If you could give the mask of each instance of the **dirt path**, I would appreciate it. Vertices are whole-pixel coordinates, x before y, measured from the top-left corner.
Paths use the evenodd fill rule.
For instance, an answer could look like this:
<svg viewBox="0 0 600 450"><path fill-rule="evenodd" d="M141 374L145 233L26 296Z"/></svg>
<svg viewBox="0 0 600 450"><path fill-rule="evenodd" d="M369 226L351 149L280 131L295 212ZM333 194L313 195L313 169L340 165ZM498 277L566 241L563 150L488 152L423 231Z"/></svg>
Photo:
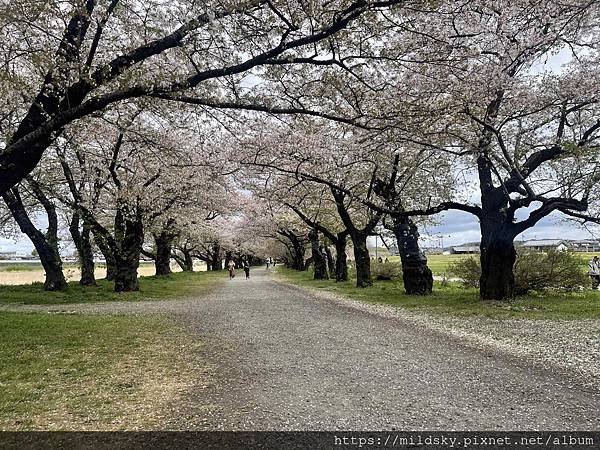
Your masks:
<svg viewBox="0 0 600 450"><path fill-rule="evenodd" d="M175 399L163 427L172 429L277 430L399 429L492 430L537 429L600 429L600 390L581 383L567 372L540 368L527 357L514 357L491 347L478 348L442 329L438 331L414 318L381 314L375 307L356 307L274 281L264 269L254 269L250 280L245 280L240 272L235 279L214 288L207 296L180 300L59 305L6 305L2 310L113 314L167 314L177 319L206 346L189 356L211 367L211 384L200 383L183 398Z"/></svg>
<svg viewBox="0 0 600 450"><path fill-rule="evenodd" d="M254 270L249 281L239 276L185 312L184 320L199 338L210 343L201 357L212 361L219 381L211 386L192 393L176 419L168 426L176 428L253 430L385 429L600 429L600 391L581 385L565 375L534 367L526 360L513 358L490 350L478 350L442 333L437 333L410 321L387 318L316 297L296 288L272 281L264 269Z"/></svg>

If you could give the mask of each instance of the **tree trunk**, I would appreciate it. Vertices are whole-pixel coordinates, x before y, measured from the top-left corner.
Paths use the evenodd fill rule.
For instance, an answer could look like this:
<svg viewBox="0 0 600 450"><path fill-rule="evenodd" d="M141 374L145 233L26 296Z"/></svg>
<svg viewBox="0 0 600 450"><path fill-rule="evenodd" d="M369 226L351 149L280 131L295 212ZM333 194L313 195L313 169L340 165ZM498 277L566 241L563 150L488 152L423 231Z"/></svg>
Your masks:
<svg viewBox="0 0 600 450"><path fill-rule="evenodd" d="M153 235L155 242L156 249L155 266L155 272L156 276L163 276L172 274L171 267L171 257L173 237L167 232L163 230L160 234L155 234Z"/></svg>
<svg viewBox="0 0 600 450"><path fill-rule="evenodd" d="M512 298L514 294L515 282L513 269L516 259L516 253L514 245L515 234L510 229L512 224L500 224L481 219L481 232L482 238L480 247L481 251L480 259L481 263L480 292L480 298L483 300L504 300Z"/></svg>
<svg viewBox="0 0 600 450"><path fill-rule="evenodd" d="M311 255L310 257L306 259L303 263L303 266L301 270L308 270L309 268L313 263L313 258Z"/></svg>
<svg viewBox="0 0 600 450"><path fill-rule="evenodd" d="M295 270L301 271L305 270L305 265L304 256L305 250L303 246L295 245L293 241L292 244L291 249L289 249L290 257L289 267Z"/></svg>
<svg viewBox="0 0 600 450"><path fill-rule="evenodd" d="M46 236L36 228L30 219L23 204L18 189L14 188L5 193L3 197L6 203L21 231L28 236L37 251L42 265L45 271L44 291L58 291L66 289L67 283L62 270L62 261L58 249L58 241L57 236Z"/></svg>
<svg viewBox="0 0 600 450"><path fill-rule="evenodd" d="M176 261L181 268L183 272L194 272L193 262L193 258L190 251L186 249L180 249L181 253L183 257L175 253L173 255Z"/></svg>
<svg viewBox="0 0 600 450"><path fill-rule="evenodd" d="M329 247L325 246L324 248L325 254L327 261L327 273L329 278L334 278L335 276L335 261L333 257L332 253Z"/></svg>
<svg viewBox="0 0 600 450"><path fill-rule="evenodd" d="M211 271L213 270L212 263L211 259L207 258L199 258L206 263L207 271Z"/></svg>
<svg viewBox="0 0 600 450"><path fill-rule="evenodd" d="M403 275L404 287L407 294L414 295L424 295L431 294L433 285L433 276L431 271L427 265L427 259L420 249L418 242L419 235L417 227L410 218L397 217L393 219L393 231L396 238L401 260Z"/></svg>
<svg viewBox="0 0 600 450"><path fill-rule="evenodd" d="M306 249L305 249L304 245L302 245L300 241L296 239L296 240L292 241L293 252L292 259L292 268L296 270L303 271L307 269L307 265L305 264L304 257Z"/></svg>
<svg viewBox="0 0 600 450"><path fill-rule="evenodd" d="M223 270L221 250L219 243L214 243L213 245L211 257L211 262L212 270L217 271Z"/></svg>
<svg viewBox="0 0 600 450"><path fill-rule="evenodd" d="M314 265L314 279L319 280L328 279L326 258L325 258L321 249L318 232L312 228L309 234L309 238L311 242L311 249L312 257Z"/></svg>
<svg viewBox="0 0 600 450"><path fill-rule="evenodd" d="M346 233L338 233L336 242L335 243L336 252L335 269L335 274L336 282L343 282L348 281L348 271L346 249L347 241L347 237Z"/></svg>
<svg viewBox="0 0 600 450"><path fill-rule="evenodd" d="M80 223L80 217L78 212L75 211L69 226L70 233L74 242L78 254L79 264L81 272L80 285L85 286L96 286L95 271L95 267L93 249L91 241L91 229L88 223L84 221L82 230L79 229Z"/></svg>
<svg viewBox="0 0 600 450"><path fill-rule="evenodd" d="M351 236L354 248L354 253L356 266L357 286L363 288L372 286L371 272L370 267L370 257L367 246L367 234L359 233L354 232Z"/></svg>
<svg viewBox="0 0 600 450"><path fill-rule="evenodd" d="M117 264L116 259L110 247L99 233L94 233L94 241L100 250L105 259L106 267L106 275L105 279L108 281L113 281L115 280L117 268L116 269Z"/></svg>
<svg viewBox="0 0 600 450"><path fill-rule="evenodd" d="M96 286L94 254L91 237L92 234L90 225L84 221L83 223L81 236L82 240L82 254L80 263L81 267L81 275L80 284L83 286Z"/></svg>
<svg viewBox="0 0 600 450"><path fill-rule="evenodd" d="M123 218L119 210L117 210L115 233L119 247L119 252L116 256L115 292L134 291L139 290L139 284L137 274L141 250L144 238L143 225L140 217L136 217L135 219Z"/></svg>

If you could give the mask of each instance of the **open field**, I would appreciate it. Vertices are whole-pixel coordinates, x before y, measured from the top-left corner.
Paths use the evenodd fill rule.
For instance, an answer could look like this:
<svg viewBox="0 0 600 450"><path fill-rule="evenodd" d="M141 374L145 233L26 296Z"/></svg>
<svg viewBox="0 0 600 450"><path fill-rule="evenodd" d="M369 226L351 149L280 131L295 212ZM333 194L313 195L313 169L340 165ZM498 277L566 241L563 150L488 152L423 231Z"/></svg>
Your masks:
<svg viewBox="0 0 600 450"><path fill-rule="evenodd" d="M18 263L1 261L0 264L0 285L23 285L41 282L44 282L44 272L43 268L39 262L28 262ZM78 265L74 263L66 263L63 265L65 277L70 281L75 281L79 279L80 273ZM151 276L155 273L154 264L150 262L142 262L138 270L139 276ZM106 275L106 266L101 263L96 265L95 275L97 279L103 279ZM205 264L198 264L194 269L198 271L206 270ZM172 264L171 269L175 272L181 272L181 268L176 264Z"/></svg>
<svg viewBox="0 0 600 450"><path fill-rule="evenodd" d="M433 254L427 254L428 266L432 271L434 275L443 275L447 273L448 266L453 262L462 260L471 257L477 257L480 255L474 254L453 254L449 255ZM388 258L390 262L395 262L400 263L400 256L391 256Z"/></svg>
<svg viewBox="0 0 600 450"><path fill-rule="evenodd" d="M182 297L204 293L212 286L226 279L226 271L213 272L175 273L169 276L158 277L152 276L140 277L140 290L136 292L127 292L117 293L113 291L114 286L112 282L108 282L104 280L98 280L98 286L86 287L80 286L77 281L71 281L67 290L62 292L44 292L42 283L36 283L28 285L8 286L0 286L0 304L14 303L31 304L53 304L76 303L104 301L127 301L156 300Z"/></svg>
<svg viewBox="0 0 600 450"><path fill-rule="evenodd" d="M447 255L429 254L427 255L428 265L435 275L442 275L446 273L449 263L471 257L479 258L479 254L455 254ZM591 259L596 255L600 256L600 253L580 252L576 252L575 254L581 261L582 270L587 272L587 265L590 259ZM399 262L400 260L399 256L391 256L388 260Z"/></svg>
<svg viewBox="0 0 600 450"><path fill-rule="evenodd" d="M519 297L510 302L480 302L477 289L463 287L458 283L447 283L435 282L433 294L427 297L406 295L401 281L374 281L373 287L365 289L355 288L355 279L342 283L337 283L332 280L312 280L313 274L311 270L302 272L291 270L280 266L277 270L277 274L287 281L300 286L326 291L345 297L369 303L385 304L407 309L443 315L470 316L485 316L497 318L565 319L600 319L600 291L588 291L565 293L544 293Z"/></svg>

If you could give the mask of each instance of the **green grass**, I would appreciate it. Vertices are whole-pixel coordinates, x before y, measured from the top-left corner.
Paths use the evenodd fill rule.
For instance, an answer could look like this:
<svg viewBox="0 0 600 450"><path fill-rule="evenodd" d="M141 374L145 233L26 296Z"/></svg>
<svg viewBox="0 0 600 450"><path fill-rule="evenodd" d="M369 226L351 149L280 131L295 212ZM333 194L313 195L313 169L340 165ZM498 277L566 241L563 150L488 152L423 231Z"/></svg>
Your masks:
<svg viewBox="0 0 600 450"><path fill-rule="evenodd" d="M441 255L431 254L427 255L428 265L435 275L441 275L446 274L449 264L455 261L457 261L471 257L479 258L479 254L461 254ZM584 252L576 252L575 255L580 259L582 270L587 272L589 259L590 261L597 253L600 257L600 252L596 253ZM390 261L395 261L399 262L399 256L389 258Z"/></svg>
<svg viewBox="0 0 600 450"><path fill-rule="evenodd" d="M12 303L33 304L59 304L107 301L135 301L184 297L190 295L201 294L217 283L227 278L226 271L221 272L201 272L187 273L183 272L175 273L165 277L140 277L140 288L139 292L114 293L114 283L103 280L98 280L98 286L88 287L81 287L77 281L69 283L68 289L62 292L44 292L42 283L36 283L28 285L8 286L0 286L0 304Z"/></svg>
<svg viewBox="0 0 600 450"><path fill-rule="evenodd" d="M448 265L453 262L462 260L470 256L479 256L477 255L464 255L427 255L428 265L434 274L439 275L445 274L447 271Z"/></svg>
<svg viewBox="0 0 600 450"><path fill-rule="evenodd" d="M432 271L434 275L442 275L447 273L447 270L450 263L464 259L472 256L477 257L479 256L477 255L459 254L445 255L429 254L431 255L426 255L429 267ZM400 262L399 256L392 256L388 258L390 262Z"/></svg>
<svg viewBox="0 0 600 450"><path fill-rule="evenodd" d="M575 319L600 318L600 292L587 291L561 294L561 293L530 295L520 297L510 302L480 302L477 290L464 288L458 283L449 283L445 285L435 282L433 295L427 296L416 296L406 295L401 281L375 281L373 287L364 289L356 288L354 280L338 284L333 280L317 281L312 279L312 271L299 272L279 266L277 270L278 276L295 285L327 291L349 298L370 303L381 303L411 310L444 315L473 316L486 316L498 318L563 319L571 320Z"/></svg>
<svg viewBox="0 0 600 450"><path fill-rule="evenodd" d="M180 377L187 376L188 364L176 349L197 345L186 341L169 320L154 316L116 316L43 314L0 312L0 430L55 429L113 429L156 426L161 407L176 394L178 382L185 382Z"/></svg>

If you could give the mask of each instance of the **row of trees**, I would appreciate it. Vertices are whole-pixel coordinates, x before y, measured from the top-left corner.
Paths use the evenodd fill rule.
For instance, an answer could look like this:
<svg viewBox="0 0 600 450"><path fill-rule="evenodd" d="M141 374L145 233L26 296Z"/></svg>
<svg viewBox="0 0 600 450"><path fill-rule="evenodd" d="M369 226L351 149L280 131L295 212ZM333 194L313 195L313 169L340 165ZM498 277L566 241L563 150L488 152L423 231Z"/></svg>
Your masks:
<svg viewBox="0 0 600 450"><path fill-rule="evenodd" d="M125 107L108 111L103 115L79 122L77 127L72 127L53 142L46 157L24 181L6 192L3 198L13 226L29 237L36 249L46 273L45 288L49 290L61 290L66 288L59 245L61 230L68 230L68 239L76 248L81 268L81 285L96 284L94 258L99 252L106 261L108 280L114 280L116 291L138 290L137 271L141 254L154 258L157 276L171 274L171 258L175 258L184 270L193 270L193 258L205 260L209 269L219 269L226 250L234 247L235 227L226 225L227 218L233 211L237 195L215 165L206 166L203 151L185 129L157 116L151 105L130 104ZM180 134L172 133L175 126ZM42 231L46 221L48 229Z"/></svg>
<svg viewBox="0 0 600 450"><path fill-rule="evenodd" d="M326 234L347 233L353 242L358 286L370 285L365 239L380 222L396 236L401 256L406 290L410 293L428 293L431 289L431 274L418 247L418 222L435 214L452 209L472 214L479 220L481 231L481 269L480 290L482 299L502 299L514 296L515 237L555 211L582 221L598 222L598 144L600 120L598 89L598 4L552 2L493 2L447 2L432 8L385 18L390 28L378 28L387 45L370 54L357 47L353 76L337 84L333 98L363 115L361 128L327 124L314 120L298 119L293 122L264 124L243 146L252 148L243 163L272 181L273 189L298 190L299 197L291 207L307 224ZM550 59L568 54L569 63L560 70L539 69ZM308 212L306 208L327 209L327 201L338 216L338 225L322 227L330 212ZM314 198L315 192L324 192L327 198Z"/></svg>
<svg viewBox="0 0 600 450"><path fill-rule="evenodd" d="M158 273L167 272L167 248L180 247L176 260L188 264L194 255L217 267L223 241L279 243L287 247L291 266L305 267L303 248L310 241L317 274L325 263L334 268L336 279L346 279L345 246L351 240L357 267L357 286L368 287L371 281L366 238L382 226L394 235L401 255L405 288L410 293L428 294L432 288L432 276L418 244L418 226L440 212L455 209L477 216L481 229L481 298L504 299L514 295L514 238L555 211L577 220L598 222L598 140L600 124L598 77L600 5L587 1L485 1L339 0L323 3L282 0L142 2L72 0L65 2L11 2L0 9L0 99L0 192L14 220L35 244L48 272L60 272L57 238L56 201L65 208L82 261L90 252L90 235L113 267L117 290L136 289L135 272L146 238L152 237ZM47 214L49 226L44 234L34 225L31 216ZM570 61L560 70L543 68L559 57ZM65 280L49 275L48 289L61 288Z"/></svg>

